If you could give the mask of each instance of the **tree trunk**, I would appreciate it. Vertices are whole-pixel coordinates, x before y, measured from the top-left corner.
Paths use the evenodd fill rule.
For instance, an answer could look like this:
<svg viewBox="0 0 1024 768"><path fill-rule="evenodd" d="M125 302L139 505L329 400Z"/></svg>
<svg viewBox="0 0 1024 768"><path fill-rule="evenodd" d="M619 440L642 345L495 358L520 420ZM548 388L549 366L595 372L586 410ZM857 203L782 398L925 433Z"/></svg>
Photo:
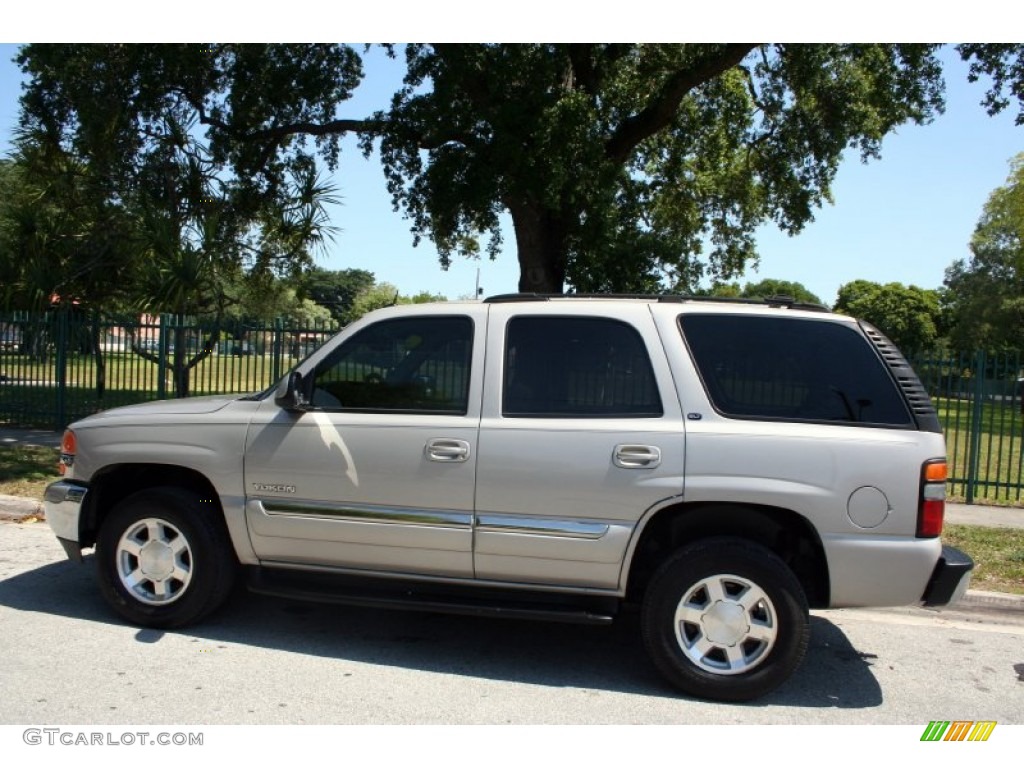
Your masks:
<svg viewBox="0 0 1024 768"><path fill-rule="evenodd" d="M561 294L564 290L567 255L567 229L564 218L535 204L511 202L507 204L513 221L520 267L519 291L526 293Z"/></svg>
<svg viewBox="0 0 1024 768"><path fill-rule="evenodd" d="M187 364L187 337L183 317L178 317L174 331L174 340L173 363L172 367L175 389L175 397L184 398L189 396L190 388L190 373L191 369Z"/></svg>

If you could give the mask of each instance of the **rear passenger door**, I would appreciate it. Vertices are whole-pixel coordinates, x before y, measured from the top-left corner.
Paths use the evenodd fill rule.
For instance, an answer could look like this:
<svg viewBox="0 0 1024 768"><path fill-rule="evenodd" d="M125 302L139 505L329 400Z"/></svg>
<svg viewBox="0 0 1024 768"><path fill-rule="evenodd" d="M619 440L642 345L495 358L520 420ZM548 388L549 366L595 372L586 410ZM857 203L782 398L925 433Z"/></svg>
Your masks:
<svg viewBox="0 0 1024 768"><path fill-rule="evenodd" d="M635 525L647 508L683 493L684 433L671 379L647 303L615 303L615 318L607 315L608 301L492 304L488 328L488 354L479 441L474 558L476 578L541 584L546 583L613 589L618 586L622 560Z"/></svg>

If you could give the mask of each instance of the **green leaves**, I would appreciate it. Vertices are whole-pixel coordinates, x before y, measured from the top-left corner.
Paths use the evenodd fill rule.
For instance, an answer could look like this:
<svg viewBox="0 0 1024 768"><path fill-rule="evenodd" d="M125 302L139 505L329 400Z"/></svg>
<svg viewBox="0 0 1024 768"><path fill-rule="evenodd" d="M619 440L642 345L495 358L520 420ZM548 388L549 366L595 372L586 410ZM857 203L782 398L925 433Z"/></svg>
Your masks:
<svg viewBox="0 0 1024 768"><path fill-rule="evenodd" d="M875 326L905 352L930 349L939 338L941 322L940 297L937 291L896 283L880 284L865 280L855 280L840 287L834 310L864 320Z"/></svg>
<svg viewBox="0 0 1024 768"><path fill-rule="evenodd" d="M431 236L446 263L466 239L497 232L497 214L505 208L513 215L524 289L562 291L564 280L577 290L693 289L702 278L728 279L756 257L752 233L768 219L790 233L798 232L830 196L830 187L845 149L856 146L865 158L877 157L882 137L903 121L927 122L942 106L942 80L934 46L924 45L573 45L414 46L409 49L410 77L385 120L382 156L395 205L411 218L415 237Z"/></svg>
<svg viewBox="0 0 1024 768"><path fill-rule="evenodd" d="M337 102L348 97L361 75L358 56L341 46L270 45L254 46L208 45L31 45L23 48L18 60L29 79L22 102L20 147L34 177L57 211L118 212L120 242L116 263L105 257L91 266L117 269L122 298L144 311L222 316L235 301L233 286L246 275L289 274L312 264L312 254L325 248L333 234L326 206L337 202L333 187L319 171L315 151L305 150L296 130L279 131L290 122L329 119ZM76 300L100 303L111 295L100 280L75 294ZM68 271L77 274L90 267L82 252L68 251ZM329 163L338 138L334 135L319 146ZM86 232L75 231L87 243L99 242ZM71 183L66 167L77 171Z"/></svg>
<svg viewBox="0 0 1024 768"><path fill-rule="evenodd" d="M502 215L512 217L523 290L694 290L701 280L731 280L757 257L753 233L768 220L790 234L798 233L831 198L831 185L846 150L856 149L864 160L878 158L884 137L904 122L927 123L943 109L943 76L933 44L733 44L413 45L388 47L389 56L404 52L407 76L386 110L367 116L343 114L346 101L363 78L361 57L349 46L293 44L119 45L30 45L18 59L30 79L22 101L22 126L85 165L108 199L196 197L196 189L159 189L170 165L231 199L216 214L259 270L308 265L308 248L322 247L330 230L322 206L311 202L318 164L337 169L340 136L353 131L365 156L378 150L394 208L408 219L414 244L426 237L437 246L442 268L456 257L497 256L504 242ZM971 77L992 77L986 105L993 113L1024 97L1024 45L960 45L957 51L971 63ZM253 233L273 234L273 247Z"/></svg>
<svg viewBox="0 0 1024 768"><path fill-rule="evenodd" d="M998 114L1009 106L1012 98L1016 98L1019 106L1019 110L1015 120L1017 125L1024 125L1024 44L963 44L956 47L962 59L970 64L969 81L975 82L983 78L991 78L992 85L988 90L982 103L990 115Z"/></svg>
<svg viewBox="0 0 1024 768"><path fill-rule="evenodd" d="M985 206L970 243L971 257L967 260L958 260L947 269L945 282L948 310L953 320L953 342L961 349L985 348L995 350L1008 348L1019 349L1024 345L1024 152L1011 161L1011 172L1005 185L993 191Z"/></svg>

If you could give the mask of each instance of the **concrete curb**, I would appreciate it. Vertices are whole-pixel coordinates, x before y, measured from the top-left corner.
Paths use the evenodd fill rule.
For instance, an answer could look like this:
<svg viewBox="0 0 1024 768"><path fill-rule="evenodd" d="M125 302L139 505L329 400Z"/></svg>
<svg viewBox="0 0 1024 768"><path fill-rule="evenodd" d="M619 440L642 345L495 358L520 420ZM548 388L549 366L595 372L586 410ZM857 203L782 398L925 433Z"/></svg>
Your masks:
<svg viewBox="0 0 1024 768"><path fill-rule="evenodd" d="M980 609L1017 611L1024 614L1024 595L1019 595L978 590L969 590L953 608L965 610L972 608Z"/></svg>
<svg viewBox="0 0 1024 768"><path fill-rule="evenodd" d="M5 520L17 522L29 517L36 517L44 520L44 511L41 501L34 499L0 494L0 520Z"/></svg>

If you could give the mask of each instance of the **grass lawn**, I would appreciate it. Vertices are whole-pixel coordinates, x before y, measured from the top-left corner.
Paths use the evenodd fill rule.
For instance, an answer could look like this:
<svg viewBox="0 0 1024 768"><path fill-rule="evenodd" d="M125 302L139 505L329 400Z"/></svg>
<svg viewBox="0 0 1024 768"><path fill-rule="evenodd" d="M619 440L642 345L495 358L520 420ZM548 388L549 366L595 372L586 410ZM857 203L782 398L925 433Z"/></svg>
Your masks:
<svg viewBox="0 0 1024 768"><path fill-rule="evenodd" d="M975 562L971 585L973 589L1024 595L1024 530L960 525L947 525L942 536L944 543L957 547L970 555Z"/></svg>
<svg viewBox="0 0 1024 768"><path fill-rule="evenodd" d="M0 494L25 497L40 500L47 485L60 477L57 470L58 456L58 449L36 446L0 446Z"/></svg>

